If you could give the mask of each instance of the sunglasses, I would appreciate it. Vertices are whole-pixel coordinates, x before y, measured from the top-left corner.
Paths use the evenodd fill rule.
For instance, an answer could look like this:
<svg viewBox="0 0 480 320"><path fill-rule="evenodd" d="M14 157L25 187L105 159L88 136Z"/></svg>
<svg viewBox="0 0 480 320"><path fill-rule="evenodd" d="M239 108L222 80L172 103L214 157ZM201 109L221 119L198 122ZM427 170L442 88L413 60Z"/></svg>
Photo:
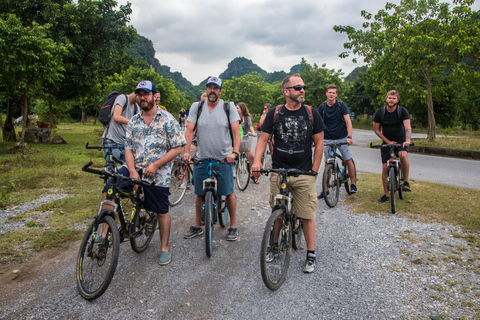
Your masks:
<svg viewBox="0 0 480 320"><path fill-rule="evenodd" d="M288 87L285 89L289 89L293 88L295 91L306 90L306 86L305 85L301 86L303 85L296 85L294 86Z"/></svg>

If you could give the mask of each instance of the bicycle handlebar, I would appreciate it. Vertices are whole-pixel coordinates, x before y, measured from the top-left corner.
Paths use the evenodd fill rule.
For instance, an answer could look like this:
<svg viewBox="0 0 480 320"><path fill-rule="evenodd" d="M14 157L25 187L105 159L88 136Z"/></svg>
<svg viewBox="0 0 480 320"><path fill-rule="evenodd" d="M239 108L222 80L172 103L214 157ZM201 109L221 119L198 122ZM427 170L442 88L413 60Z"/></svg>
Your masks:
<svg viewBox="0 0 480 320"><path fill-rule="evenodd" d="M372 142L370 144L370 148L386 148L401 147L404 145L402 144L387 144L375 145L374 146ZM414 142L411 142L409 146L414 146Z"/></svg>
<svg viewBox="0 0 480 320"><path fill-rule="evenodd" d="M206 158L208 159L194 159L196 158L192 159L194 165L197 165L204 162L213 162L215 161L221 164L225 164L228 163L226 159L221 160Z"/></svg>
<svg viewBox="0 0 480 320"><path fill-rule="evenodd" d="M103 176L109 176L113 178L122 180L130 182L134 184L141 185L139 186L149 187L149 188L154 186L154 182L150 183L140 180L134 178L128 177L115 173L109 172L104 170L100 170L89 168L93 163L91 161L82 167L82 171L88 172Z"/></svg>
<svg viewBox="0 0 480 320"><path fill-rule="evenodd" d="M268 175L268 173L272 173L285 174L288 176L294 176L305 175L316 176L319 174L318 173L312 170L308 171L306 171L294 168L290 168L292 169L269 169L253 170L253 172L259 172L263 174Z"/></svg>
<svg viewBox="0 0 480 320"><path fill-rule="evenodd" d="M343 142L336 142L324 143L324 146L335 146L337 147L343 145L345 145L349 144L345 141L341 141Z"/></svg>
<svg viewBox="0 0 480 320"><path fill-rule="evenodd" d="M102 146L104 145L100 146L89 146L89 144L87 141L86 145L86 149L95 149L99 150L106 149L124 149L124 147L120 146Z"/></svg>

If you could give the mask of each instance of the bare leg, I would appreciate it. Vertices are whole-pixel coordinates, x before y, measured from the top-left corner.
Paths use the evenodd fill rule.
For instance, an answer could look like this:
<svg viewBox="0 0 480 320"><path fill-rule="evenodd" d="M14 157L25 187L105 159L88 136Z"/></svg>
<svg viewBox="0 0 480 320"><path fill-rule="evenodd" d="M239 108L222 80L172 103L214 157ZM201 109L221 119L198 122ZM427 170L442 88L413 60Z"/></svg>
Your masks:
<svg viewBox="0 0 480 320"><path fill-rule="evenodd" d="M404 181L408 181L409 177L409 164L408 155L406 151L401 151L400 150L399 155L401 162L401 170L403 175L403 179Z"/></svg>
<svg viewBox="0 0 480 320"><path fill-rule="evenodd" d="M353 162L352 159L348 159L350 160L346 160L346 163L348 168L348 172L351 179L350 182L351 184L356 185L356 176L355 167Z"/></svg>
<svg viewBox="0 0 480 320"><path fill-rule="evenodd" d="M161 245L161 251L169 251L168 248L168 242L170 233L171 225L171 217L169 213L165 213L167 214L157 214L158 220L159 229Z"/></svg>
<svg viewBox="0 0 480 320"><path fill-rule="evenodd" d="M315 227L315 223L314 219L302 219L304 236L305 236L305 240L307 247L307 251L314 251L315 249L315 236L316 232Z"/></svg>
<svg viewBox="0 0 480 320"><path fill-rule="evenodd" d="M382 173L382 177L383 189L385 196L389 197L388 196L387 176L387 164L385 163L383 164Z"/></svg>
<svg viewBox="0 0 480 320"><path fill-rule="evenodd" d="M230 225L232 228L236 228L236 211L237 203L235 193L229 194L231 195L226 196L226 202L228 207L228 211L230 216Z"/></svg>

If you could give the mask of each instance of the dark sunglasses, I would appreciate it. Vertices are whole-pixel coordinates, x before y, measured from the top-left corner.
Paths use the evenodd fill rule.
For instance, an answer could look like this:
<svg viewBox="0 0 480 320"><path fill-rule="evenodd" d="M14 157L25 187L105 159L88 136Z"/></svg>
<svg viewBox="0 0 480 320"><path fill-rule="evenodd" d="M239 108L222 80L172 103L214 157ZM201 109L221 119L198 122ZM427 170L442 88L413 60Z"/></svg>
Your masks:
<svg viewBox="0 0 480 320"><path fill-rule="evenodd" d="M303 86L299 85L295 85L295 86L288 87L285 89L289 89L293 88L295 91L306 90L306 86L304 84Z"/></svg>

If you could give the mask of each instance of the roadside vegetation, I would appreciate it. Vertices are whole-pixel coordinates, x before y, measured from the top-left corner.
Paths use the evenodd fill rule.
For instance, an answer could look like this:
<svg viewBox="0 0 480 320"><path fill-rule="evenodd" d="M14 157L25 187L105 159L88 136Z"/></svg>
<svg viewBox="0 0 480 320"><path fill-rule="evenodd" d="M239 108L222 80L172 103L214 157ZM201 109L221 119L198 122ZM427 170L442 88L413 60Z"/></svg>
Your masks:
<svg viewBox="0 0 480 320"><path fill-rule="evenodd" d="M24 157L15 148L13 142L0 142L0 209L13 209L23 203L37 199L43 195L55 193L65 193L71 196L53 201L24 214L0 220L0 226L13 223L20 224L21 228L5 232L0 235L0 265L15 262L21 262L32 253L52 248L65 248L71 243L80 239L91 218L95 215L100 198L103 181L95 176L81 171L81 167L91 160L98 169L103 165L103 151L85 149L85 144L100 145L103 126L89 121L86 125L76 124L62 124L52 131L52 135L60 134L69 144L28 144ZM406 199L398 203L399 212L423 221L436 221L454 224L472 234L470 241L480 248L480 191L470 190L412 180L413 193L407 193ZM376 203L381 187L380 177L376 175L360 174L358 184L362 191L351 197L347 197L346 204L350 205L355 212L363 212L388 214L388 206ZM461 140L468 139L476 140L478 137L450 138L444 140L458 147Z"/></svg>

